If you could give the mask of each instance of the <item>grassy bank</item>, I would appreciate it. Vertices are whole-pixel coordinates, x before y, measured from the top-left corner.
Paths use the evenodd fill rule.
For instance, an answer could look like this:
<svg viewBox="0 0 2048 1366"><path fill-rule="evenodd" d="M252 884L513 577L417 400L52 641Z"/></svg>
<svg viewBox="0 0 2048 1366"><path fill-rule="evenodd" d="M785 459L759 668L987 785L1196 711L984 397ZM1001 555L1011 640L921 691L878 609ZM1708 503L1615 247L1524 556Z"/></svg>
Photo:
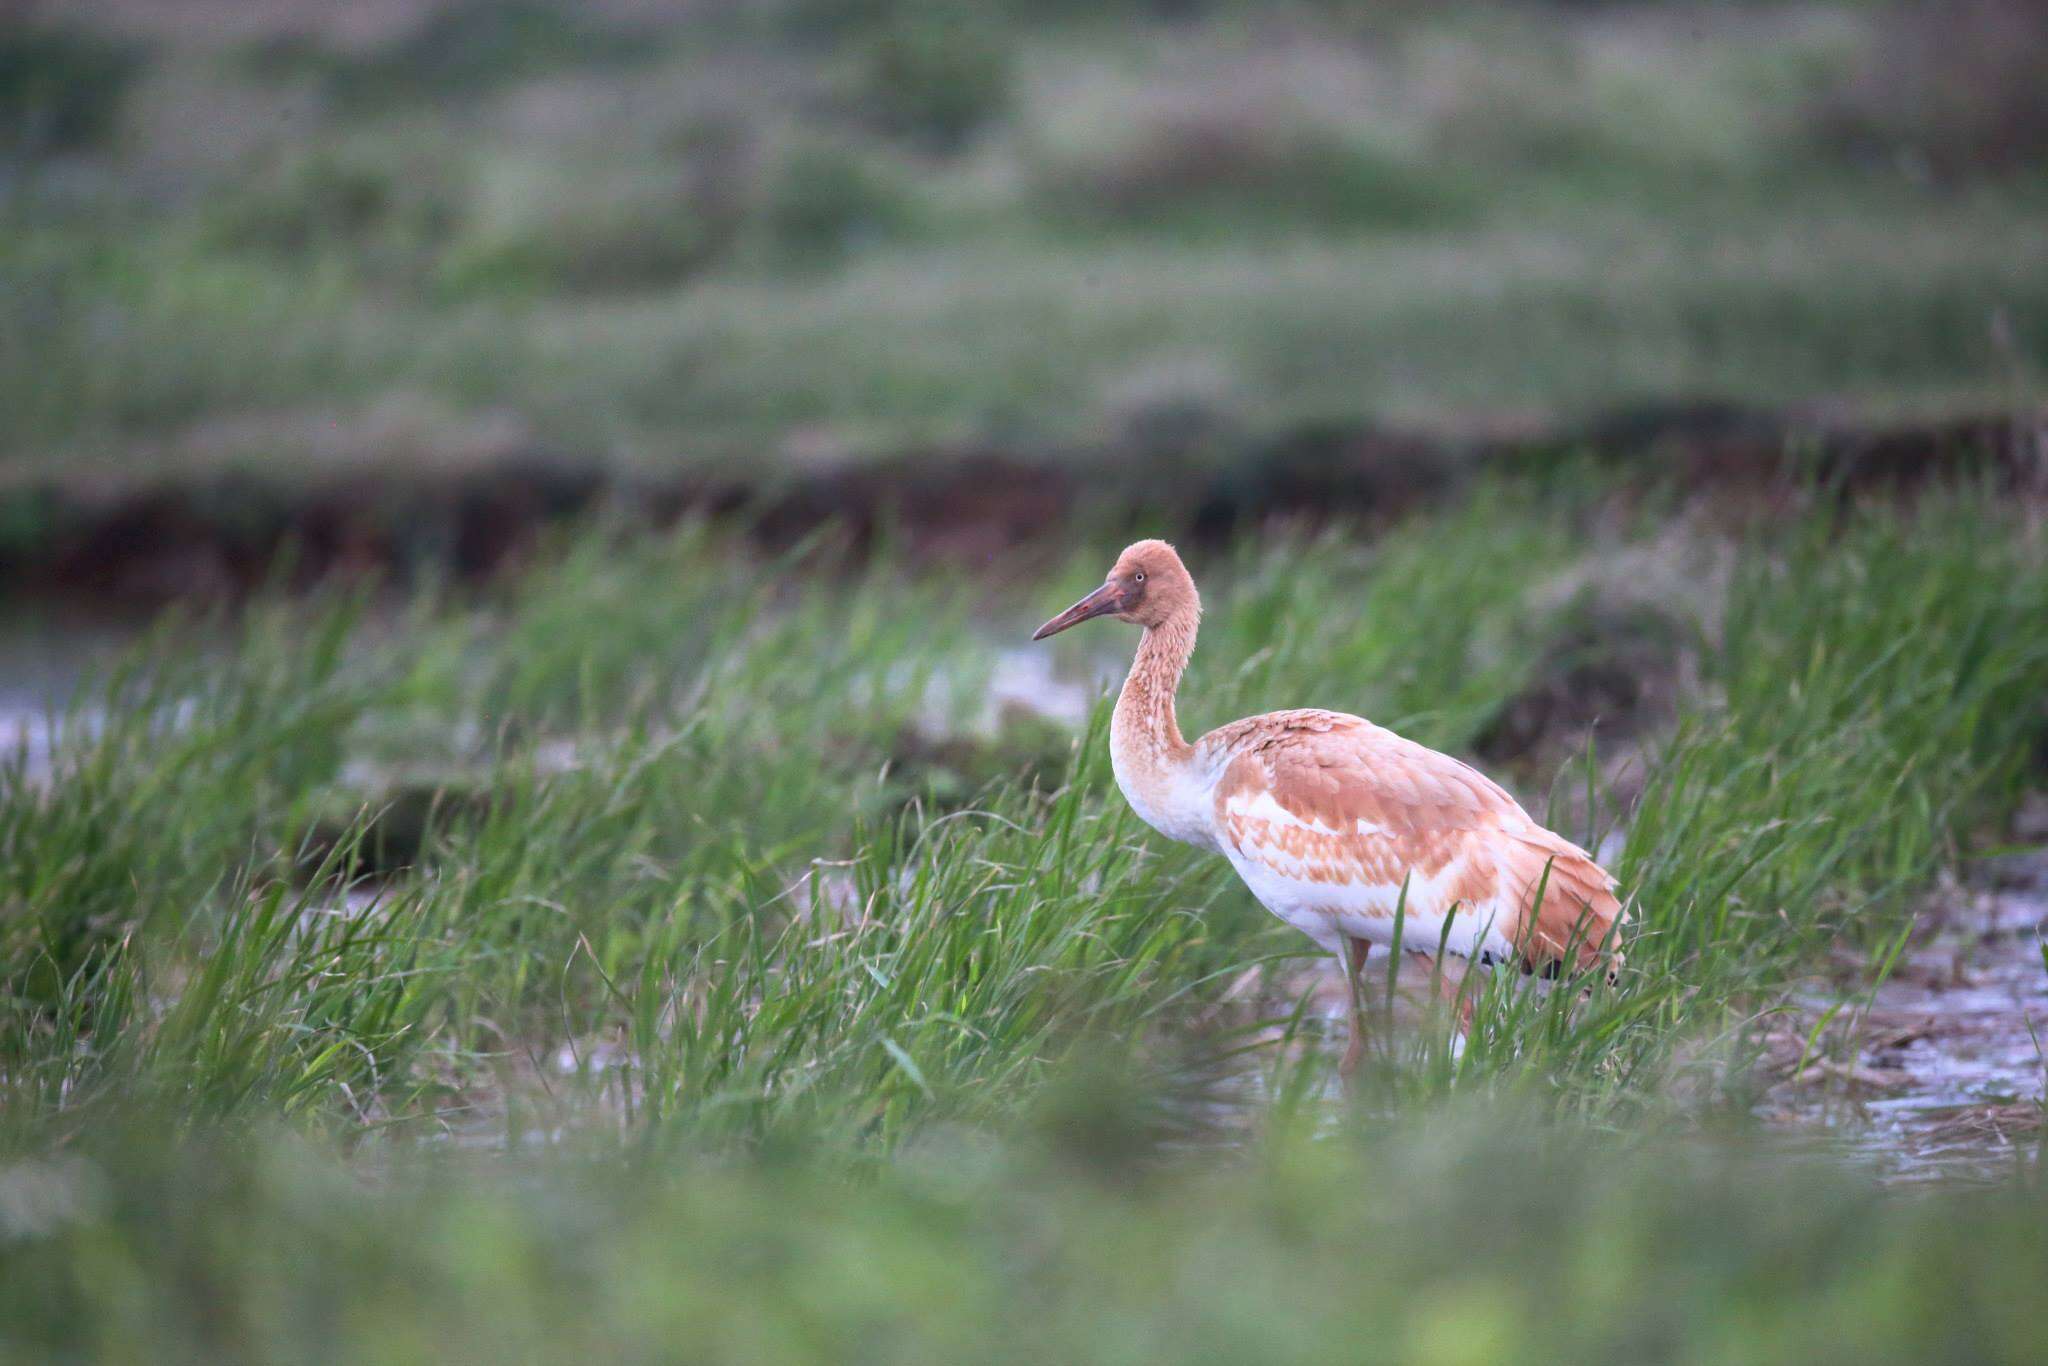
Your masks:
<svg viewBox="0 0 2048 1366"><path fill-rule="evenodd" d="M836 455L1019 434L1035 442L1195 439L1314 420L1383 416L1453 431L1473 414L1593 415L1630 405L1702 397L1784 407L1824 395L1855 411L2002 410L2036 397L2048 287L2036 250L2038 212L1878 199L1676 237L1619 225L1520 227L1451 240L1205 246L1000 244L873 253L831 280L731 280L645 301L421 306L368 300L288 266L194 265L177 252L124 246L83 267L72 239L11 296L60 291L41 326L15 328L5 407L15 455L131 456L201 467L283 461L322 473L416 449L453 462L555 451L660 465L679 460L718 465L789 439ZM119 310L120 331L106 334L105 309Z"/></svg>
<svg viewBox="0 0 2048 1366"><path fill-rule="evenodd" d="M1303 4L1263 25L1228 4L1079 16L976 7L758 5L737 14L398 2L349 23L316 6L280 2L225 25L158 26L134 6L105 0L0 39L0 458L12 464L306 468L560 456L666 466L735 458L787 462L960 439L1195 449L1233 431L1368 417L1454 427L1500 417L1570 420L1635 404L1703 399L1885 411L2007 410L2037 400L2048 337L2037 97L2048 54L2022 8L1986 0L1939 24L1912 6L1408 7L1373 18L1343 5ZM7 70L76 70L60 97Z"/></svg>

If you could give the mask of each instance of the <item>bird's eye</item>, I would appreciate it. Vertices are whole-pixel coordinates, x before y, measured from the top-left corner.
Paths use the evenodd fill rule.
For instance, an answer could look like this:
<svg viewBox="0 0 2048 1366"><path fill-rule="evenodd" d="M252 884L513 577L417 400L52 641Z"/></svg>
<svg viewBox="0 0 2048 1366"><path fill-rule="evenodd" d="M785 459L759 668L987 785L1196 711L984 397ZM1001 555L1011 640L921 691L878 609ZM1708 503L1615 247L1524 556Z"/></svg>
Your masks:
<svg viewBox="0 0 2048 1366"><path fill-rule="evenodd" d="M1146 578L1145 572L1139 571L1134 576L1134 581L1138 583L1143 583Z"/></svg>

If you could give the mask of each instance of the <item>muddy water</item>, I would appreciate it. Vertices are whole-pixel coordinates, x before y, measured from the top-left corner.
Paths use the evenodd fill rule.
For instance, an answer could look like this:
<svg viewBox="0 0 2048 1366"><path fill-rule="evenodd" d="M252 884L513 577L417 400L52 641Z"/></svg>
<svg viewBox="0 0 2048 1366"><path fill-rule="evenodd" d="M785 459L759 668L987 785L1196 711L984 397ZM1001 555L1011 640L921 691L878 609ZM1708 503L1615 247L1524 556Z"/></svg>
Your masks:
<svg viewBox="0 0 2048 1366"><path fill-rule="evenodd" d="M998 728L1006 715L1020 712L1076 728L1086 723L1095 698L1119 685L1125 665L1116 656L1103 651L1089 657L1082 676L1070 676L1059 668L1053 651L1043 648L1012 647L997 652L989 681L986 711L977 723L985 732Z"/></svg>
<svg viewBox="0 0 2048 1366"><path fill-rule="evenodd" d="M2048 964L2042 947L2048 932L2048 850L1986 861L1962 884L1940 892L1923 913L1919 932L1863 1010L1808 1054L1803 1030L1773 1039L1779 1081L1763 1111L1773 1124L1824 1136L1825 1141L1873 1162L1894 1181L1994 1179L2041 1160L2044 1078L2048 1076ZM1812 1021L1839 997L1814 992L1801 1001Z"/></svg>
<svg viewBox="0 0 2048 1366"><path fill-rule="evenodd" d="M0 629L0 764L20 758L31 782L48 781L53 749L61 733L61 712L82 680L115 656L133 637L131 632L112 626L81 629L38 623L11 623ZM100 713L84 706L73 711L72 723L96 727Z"/></svg>

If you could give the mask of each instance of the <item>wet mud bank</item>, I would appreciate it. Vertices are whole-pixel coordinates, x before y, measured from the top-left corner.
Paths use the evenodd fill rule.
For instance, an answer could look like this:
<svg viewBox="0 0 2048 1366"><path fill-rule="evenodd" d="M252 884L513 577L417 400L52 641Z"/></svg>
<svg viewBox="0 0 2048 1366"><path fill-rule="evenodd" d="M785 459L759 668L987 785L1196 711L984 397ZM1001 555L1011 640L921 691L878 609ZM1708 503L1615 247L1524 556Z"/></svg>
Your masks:
<svg viewBox="0 0 2048 1366"><path fill-rule="evenodd" d="M1817 1135L1875 1162L1894 1180L1994 1178L2041 1162L2044 1137L2044 1085L2048 1085L2048 801L2037 798L2029 813L2035 817L2034 849L1980 861L1964 879L1933 894L1898 960L1879 984L1828 1017L1829 1008L1845 998L1820 989L1807 993L1791 1026L1772 1032L1766 1065L1778 1078L1763 1109L1766 1119L1795 1132Z"/></svg>
<svg viewBox="0 0 2048 1366"><path fill-rule="evenodd" d="M2030 498L2048 497L2048 410L1917 424L1853 426L1703 404L1619 413L1574 430L1501 432L1455 438L1364 424L1318 424L1217 447L1043 450L984 447L925 450L789 469L635 472L539 451L466 467L384 461L340 476L250 471L119 476L0 474L0 592L13 599L60 598L148 606L181 599L233 598L268 582L305 583L360 575L485 577L521 562L548 527L600 515L630 526L660 527L694 515L720 519L773 546L831 526L858 549L885 537L924 557L971 559L1002 553L1064 529L1135 526L1197 542L1216 540L1271 519L1387 521L1452 496L1491 474L1538 474L1572 460L1598 461L1625 488L1672 489L1724 499L1745 512L1800 509L1815 495L1901 497L1936 481L1982 478Z"/></svg>

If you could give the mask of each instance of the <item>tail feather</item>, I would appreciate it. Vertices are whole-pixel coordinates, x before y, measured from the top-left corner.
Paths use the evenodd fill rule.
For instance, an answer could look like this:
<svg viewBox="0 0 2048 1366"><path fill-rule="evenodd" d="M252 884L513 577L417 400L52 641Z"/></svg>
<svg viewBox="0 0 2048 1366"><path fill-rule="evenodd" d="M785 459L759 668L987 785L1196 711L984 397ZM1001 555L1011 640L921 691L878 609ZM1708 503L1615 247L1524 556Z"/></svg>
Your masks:
<svg viewBox="0 0 2048 1366"><path fill-rule="evenodd" d="M1523 841L1508 870L1514 886L1519 917L1517 943L1524 971L1551 977L1582 972L1604 965L1611 983L1621 963L1616 928L1627 917L1613 878L1582 849L1554 835L1544 839Z"/></svg>

